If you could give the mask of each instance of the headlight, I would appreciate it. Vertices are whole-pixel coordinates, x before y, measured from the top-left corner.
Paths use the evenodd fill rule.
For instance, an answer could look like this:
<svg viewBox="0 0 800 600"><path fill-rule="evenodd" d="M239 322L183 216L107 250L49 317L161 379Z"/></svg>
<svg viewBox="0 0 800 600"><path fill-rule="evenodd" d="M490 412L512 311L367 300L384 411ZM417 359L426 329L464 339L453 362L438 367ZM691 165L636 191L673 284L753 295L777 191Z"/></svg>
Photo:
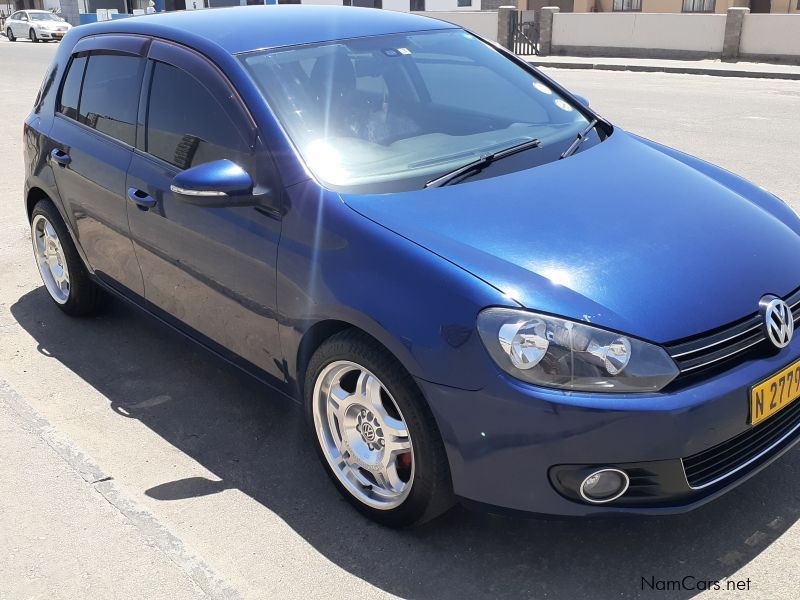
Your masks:
<svg viewBox="0 0 800 600"><path fill-rule="evenodd" d="M663 348L637 339L578 322L521 310L501 308L487 308L478 316L478 331L483 342L493 359L504 371L521 380L535 384L555 388L596 392L643 392L660 390L678 375L679 369Z"/></svg>

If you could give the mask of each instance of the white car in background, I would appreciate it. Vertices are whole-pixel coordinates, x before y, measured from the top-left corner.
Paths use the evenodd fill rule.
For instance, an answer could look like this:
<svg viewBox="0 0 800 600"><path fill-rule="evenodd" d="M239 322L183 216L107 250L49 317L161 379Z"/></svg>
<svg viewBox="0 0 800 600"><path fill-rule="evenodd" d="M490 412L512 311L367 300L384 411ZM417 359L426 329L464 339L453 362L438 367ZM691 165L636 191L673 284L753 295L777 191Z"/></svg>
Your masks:
<svg viewBox="0 0 800 600"><path fill-rule="evenodd" d="M51 12L42 10L22 10L12 14L5 22L5 32L9 41L15 41L20 38L27 38L34 42L62 39L67 32L72 26L60 17Z"/></svg>

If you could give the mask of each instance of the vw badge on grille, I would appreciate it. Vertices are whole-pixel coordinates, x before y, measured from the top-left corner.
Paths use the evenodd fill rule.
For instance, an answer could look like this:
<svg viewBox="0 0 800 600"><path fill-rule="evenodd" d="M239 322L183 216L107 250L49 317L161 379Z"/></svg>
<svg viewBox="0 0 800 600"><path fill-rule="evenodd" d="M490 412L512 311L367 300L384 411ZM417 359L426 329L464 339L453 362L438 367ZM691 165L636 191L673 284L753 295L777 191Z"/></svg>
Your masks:
<svg viewBox="0 0 800 600"><path fill-rule="evenodd" d="M773 345L778 348L782 348L789 344L792 338L794 330L794 322L792 313L790 307L781 299L772 295L764 295L759 302L760 311L763 319L763 324L766 335Z"/></svg>

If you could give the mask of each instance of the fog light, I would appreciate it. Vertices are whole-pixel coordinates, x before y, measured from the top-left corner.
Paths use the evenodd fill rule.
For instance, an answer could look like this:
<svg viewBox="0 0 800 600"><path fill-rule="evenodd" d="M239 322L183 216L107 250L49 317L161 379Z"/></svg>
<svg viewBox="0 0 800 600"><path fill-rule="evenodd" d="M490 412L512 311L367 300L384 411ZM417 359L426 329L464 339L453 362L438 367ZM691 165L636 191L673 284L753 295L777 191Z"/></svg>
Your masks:
<svg viewBox="0 0 800 600"><path fill-rule="evenodd" d="M617 469L602 469L591 474L584 479L580 487L580 493L583 499L592 503L604 503L612 501L620 497L627 491L629 484L629 479L626 473Z"/></svg>

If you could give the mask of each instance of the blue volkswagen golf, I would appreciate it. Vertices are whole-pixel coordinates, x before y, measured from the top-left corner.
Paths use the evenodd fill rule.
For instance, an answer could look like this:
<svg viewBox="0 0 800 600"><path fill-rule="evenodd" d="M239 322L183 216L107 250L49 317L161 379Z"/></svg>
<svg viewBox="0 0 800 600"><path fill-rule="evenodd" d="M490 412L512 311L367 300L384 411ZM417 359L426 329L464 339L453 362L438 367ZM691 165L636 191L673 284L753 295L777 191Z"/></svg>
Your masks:
<svg viewBox="0 0 800 600"><path fill-rule="evenodd" d="M766 191L724 170L618 128L542 73L495 45L449 23L407 14L346 7L279 6L196 11L117 20L72 29L61 44L25 126L25 200L36 261L49 296L69 316L93 314L106 291L126 299L303 405L320 461L340 492L363 514L386 525L408 526L434 518L459 500L488 509L565 515L660 514L688 511L726 492L783 454L798 440L800 420L800 342L792 337L800 300L800 220L784 203Z"/></svg>

